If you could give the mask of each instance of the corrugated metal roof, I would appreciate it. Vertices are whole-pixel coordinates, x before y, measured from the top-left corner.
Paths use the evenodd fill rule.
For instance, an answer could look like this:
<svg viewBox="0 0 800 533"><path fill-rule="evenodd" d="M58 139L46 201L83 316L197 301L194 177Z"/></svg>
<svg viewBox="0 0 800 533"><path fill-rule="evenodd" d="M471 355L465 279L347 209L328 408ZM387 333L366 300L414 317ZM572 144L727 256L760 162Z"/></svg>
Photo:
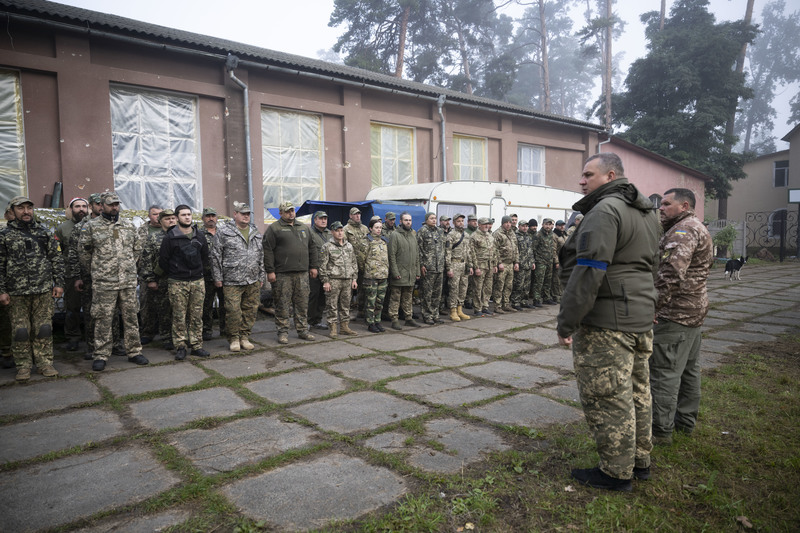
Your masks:
<svg viewBox="0 0 800 533"><path fill-rule="evenodd" d="M241 43L152 24L118 16L41 0L0 0L4 15L17 14L60 23L84 32L101 31L222 55L233 54L243 59L267 65L272 65L332 76L354 81L435 97L444 94L447 99L474 105L490 110L520 114L601 132L603 127L594 123L542 112L529 107L519 106L496 100L474 96L434 86L402 79L366 70L257 47Z"/></svg>

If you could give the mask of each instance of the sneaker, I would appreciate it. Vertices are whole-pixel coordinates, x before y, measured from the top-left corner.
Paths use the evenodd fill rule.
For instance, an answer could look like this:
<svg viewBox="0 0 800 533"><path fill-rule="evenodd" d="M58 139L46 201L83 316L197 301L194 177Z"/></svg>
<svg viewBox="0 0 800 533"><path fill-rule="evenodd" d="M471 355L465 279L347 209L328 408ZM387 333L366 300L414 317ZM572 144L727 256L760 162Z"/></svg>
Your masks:
<svg viewBox="0 0 800 533"><path fill-rule="evenodd" d="M391 326L393 329L398 330L402 330L403 328L399 320L393 320Z"/></svg>
<svg viewBox="0 0 800 533"><path fill-rule="evenodd" d="M58 371L50 364L46 365L45 365L38 371L45 377L54 377L58 376Z"/></svg>
<svg viewBox="0 0 800 533"><path fill-rule="evenodd" d="M152 342L152 337L147 336L143 336L140 338L140 342L142 346L146 345Z"/></svg>
<svg viewBox="0 0 800 533"><path fill-rule="evenodd" d="M204 331L202 335L203 342L204 341L209 341L213 339L213 333L210 331Z"/></svg>
<svg viewBox="0 0 800 533"><path fill-rule="evenodd" d="M634 467L633 471L633 475L635 479L640 480L649 480L651 476L650 471L650 467Z"/></svg>
<svg viewBox="0 0 800 533"><path fill-rule="evenodd" d="M241 336L240 341L240 345L242 349L247 350L252 350L256 347L246 338Z"/></svg>
<svg viewBox="0 0 800 533"><path fill-rule="evenodd" d="M309 332L307 331L301 331L303 332L298 332L298 337L301 339L309 341L313 341L315 340L315 336Z"/></svg>
<svg viewBox="0 0 800 533"><path fill-rule="evenodd" d="M599 467L588 469L572 469L571 476L579 482L590 487L608 490L630 492L632 488L631 480L620 479L612 477L603 472Z"/></svg>
<svg viewBox="0 0 800 533"><path fill-rule="evenodd" d="M476 309L473 314L478 317L480 317L484 316L484 314L482 310L478 309Z"/></svg>
<svg viewBox="0 0 800 533"><path fill-rule="evenodd" d="M206 350L202 348L197 348L199 349L192 349L190 353L194 356L201 357L209 357L210 353Z"/></svg>
<svg viewBox="0 0 800 533"><path fill-rule="evenodd" d="M371 323L367 328L369 332L375 333L379 333L381 332L380 330L375 323Z"/></svg>
<svg viewBox="0 0 800 533"><path fill-rule="evenodd" d="M232 352L239 352L241 349L240 343L238 338L235 338L230 341L229 350Z"/></svg>
<svg viewBox="0 0 800 533"><path fill-rule="evenodd" d="M130 358L128 358L128 361L137 365L148 365L149 361L146 357L141 354L139 354L134 357Z"/></svg>
<svg viewBox="0 0 800 533"><path fill-rule="evenodd" d="M31 369L29 368L20 368L17 372L16 377L16 381L23 382L27 381L30 379L31 373Z"/></svg>
<svg viewBox="0 0 800 533"><path fill-rule="evenodd" d="M72 341L68 341L66 349L67 349L67 351L73 352L78 350L78 345L79 345L78 341L70 340Z"/></svg>
<svg viewBox="0 0 800 533"><path fill-rule="evenodd" d="M186 347L182 346L177 349L175 357L175 360L181 361L185 359L187 355Z"/></svg>
<svg viewBox="0 0 800 533"><path fill-rule="evenodd" d="M386 331L382 325L378 322L376 323L375 324L376 328L381 332L385 332Z"/></svg>
<svg viewBox="0 0 800 533"><path fill-rule="evenodd" d="M281 344L288 344L289 342L288 338L288 334L283 333L285 334L279 334L277 338L278 343Z"/></svg>
<svg viewBox="0 0 800 533"><path fill-rule="evenodd" d="M104 360L97 359L93 361L92 366L92 370L97 372L102 371L103 371L106 365L106 361Z"/></svg>
<svg viewBox="0 0 800 533"><path fill-rule="evenodd" d="M405 321L405 325L407 326L414 327L420 327L422 326L418 323L412 318L413 319L408 319Z"/></svg>

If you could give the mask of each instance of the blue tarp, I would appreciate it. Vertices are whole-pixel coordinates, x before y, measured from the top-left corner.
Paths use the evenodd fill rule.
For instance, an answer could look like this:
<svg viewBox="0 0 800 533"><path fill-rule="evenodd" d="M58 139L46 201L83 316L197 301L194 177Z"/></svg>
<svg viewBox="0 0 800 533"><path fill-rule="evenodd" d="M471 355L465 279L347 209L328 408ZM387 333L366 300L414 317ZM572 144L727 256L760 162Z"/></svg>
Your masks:
<svg viewBox="0 0 800 533"><path fill-rule="evenodd" d="M374 200L349 202L317 201L308 200L296 210L296 216L312 215L317 211L325 211L328 215L328 225L337 220L345 224L349 219L349 212L352 207L358 207L362 213L361 222L366 224L372 216L376 215L384 219L387 212L392 210L398 217L404 210L412 215L412 225L413 229L419 229L424 222L425 210L421 206L397 204L381 203ZM276 208L269 210L276 219L280 216Z"/></svg>

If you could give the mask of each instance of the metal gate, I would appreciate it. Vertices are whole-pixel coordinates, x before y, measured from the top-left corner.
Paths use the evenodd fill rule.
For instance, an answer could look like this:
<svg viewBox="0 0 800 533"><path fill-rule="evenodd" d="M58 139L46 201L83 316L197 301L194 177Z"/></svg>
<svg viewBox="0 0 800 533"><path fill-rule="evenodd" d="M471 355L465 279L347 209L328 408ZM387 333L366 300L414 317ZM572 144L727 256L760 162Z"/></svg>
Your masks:
<svg viewBox="0 0 800 533"><path fill-rule="evenodd" d="M797 256L798 248L798 212L785 209L779 209L774 211L764 212L752 212L746 214L745 225L747 236L747 245L748 255L756 255L762 248L767 250L782 261L789 256Z"/></svg>

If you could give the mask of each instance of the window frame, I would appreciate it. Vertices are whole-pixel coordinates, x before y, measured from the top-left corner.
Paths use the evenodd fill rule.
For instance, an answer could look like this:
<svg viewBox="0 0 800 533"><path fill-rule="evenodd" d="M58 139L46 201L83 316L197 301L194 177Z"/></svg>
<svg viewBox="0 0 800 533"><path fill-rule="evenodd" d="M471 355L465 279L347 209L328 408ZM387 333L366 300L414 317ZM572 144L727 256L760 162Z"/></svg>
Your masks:
<svg viewBox="0 0 800 533"><path fill-rule="evenodd" d="M488 138L470 135L458 134L453 134L453 181L489 181L488 172ZM467 179L461 177L461 167L467 167L471 169L478 168L478 165L460 163L460 159L461 149L460 144L463 140L481 143L481 163L480 167L482 176L481 180L476 180L472 179L472 172L470 172L470 177Z"/></svg>
<svg viewBox="0 0 800 533"><path fill-rule="evenodd" d="M788 187L789 175L789 160L782 160L778 161L773 161L773 188L783 188ZM782 174L783 185L780 185L777 183L779 174Z"/></svg>
<svg viewBox="0 0 800 533"><path fill-rule="evenodd" d="M417 179L416 128L410 126L406 126L375 121L370 121L370 160L371 166L370 170L371 184L372 188L383 186L417 184ZM399 166L399 162L404 160L399 157L384 157L383 148L383 131L390 131L399 132L404 130L410 133L410 159L408 163L411 171L410 181L406 182L397 179L398 173L396 172L392 183L387 183L383 171L385 167L384 162L388 160L395 162L393 166L396 171ZM372 141L374 128L378 128L381 136L381 142L379 146L381 153L377 155L372 151L374 147ZM395 134L395 153L400 152L397 149L397 137ZM376 180L375 170L377 158L377 169L380 173Z"/></svg>
<svg viewBox="0 0 800 533"><path fill-rule="evenodd" d="M518 144L517 177L517 183L528 185L546 185L546 147L532 144L519 142ZM535 171L530 171L522 170L521 165L521 159L523 155L522 151L526 149L537 149L541 151L539 170ZM537 173L540 178L540 181L536 183L526 181L522 179L524 174L530 174L534 177Z"/></svg>
<svg viewBox="0 0 800 533"><path fill-rule="evenodd" d="M25 137L24 106L22 88L21 72L16 69L0 68L0 74L7 75L14 87L13 99L14 115L13 128L16 132L16 141L13 146L16 153L12 154L10 149L8 158L0 157L1 161L9 161L16 160L19 164L15 167L0 167L0 176L17 177L9 180L9 195L6 199L5 194L0 199L4 206L15 196L28 196L27 158ZM7 124L10 131L11 127L10 119ZM1 191L5 187L0 187Z"/></svg>

